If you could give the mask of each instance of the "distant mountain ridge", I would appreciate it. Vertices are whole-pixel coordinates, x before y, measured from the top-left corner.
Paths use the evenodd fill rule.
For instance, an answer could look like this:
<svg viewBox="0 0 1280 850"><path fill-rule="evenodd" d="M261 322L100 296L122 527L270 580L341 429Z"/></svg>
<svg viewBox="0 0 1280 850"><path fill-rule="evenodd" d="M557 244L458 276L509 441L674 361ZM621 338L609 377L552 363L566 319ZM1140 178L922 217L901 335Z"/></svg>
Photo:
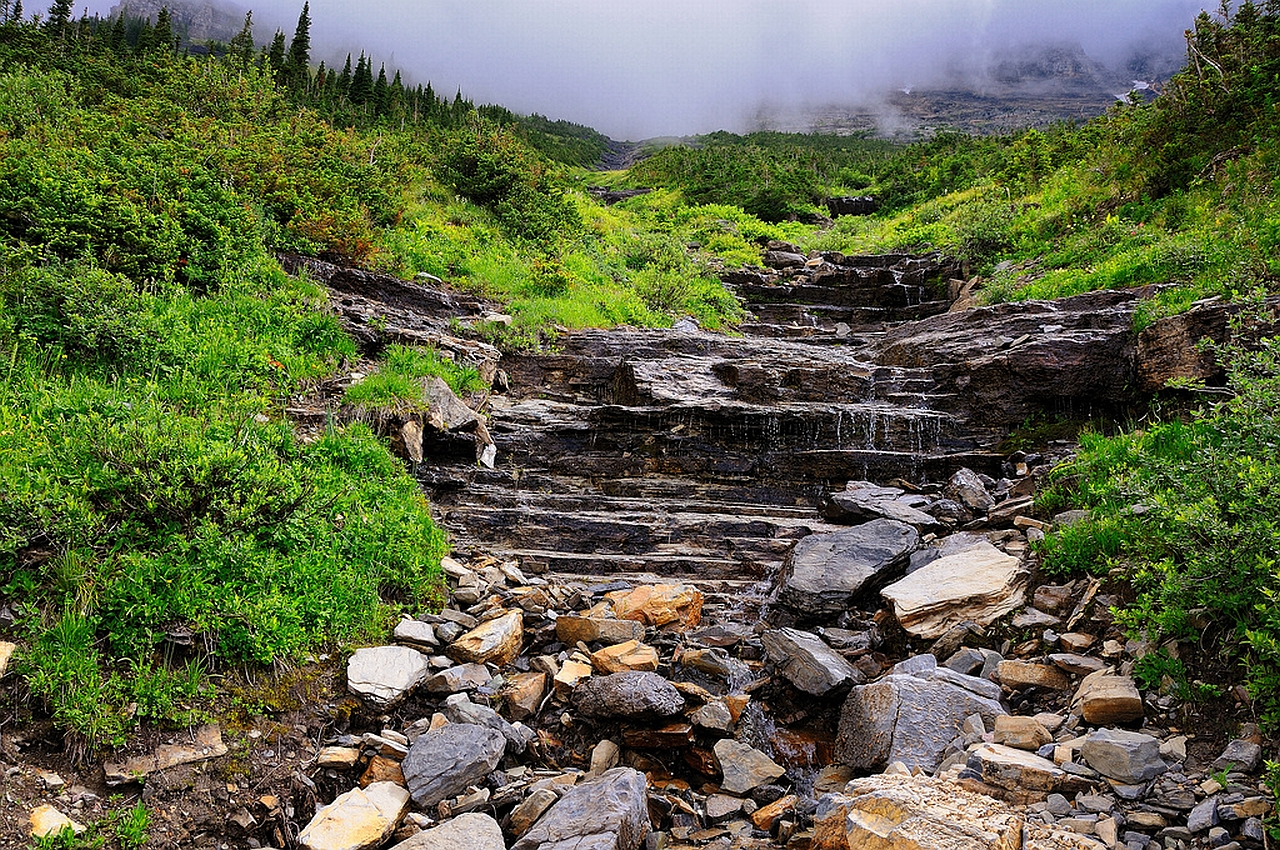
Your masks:
<svg viewBox="0 0 1280 850"><path fill-rule="evenodd" d="M218 41L227 42L241 30L248 10L227 0L124 0L111 8L109 15L114 18L123 12L129 15L154 20L161 9L167 7L172 17L175 30L183 35L188 41Z"/></svg>

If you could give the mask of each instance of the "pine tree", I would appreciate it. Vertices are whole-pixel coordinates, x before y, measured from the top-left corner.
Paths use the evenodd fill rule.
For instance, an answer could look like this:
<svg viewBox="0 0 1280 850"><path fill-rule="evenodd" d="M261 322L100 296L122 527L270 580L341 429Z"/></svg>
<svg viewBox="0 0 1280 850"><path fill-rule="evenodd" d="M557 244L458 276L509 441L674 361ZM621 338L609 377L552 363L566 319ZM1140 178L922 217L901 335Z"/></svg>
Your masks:
<svg viewBox="0 0 1280 850"><path fill-rule="evenodd" d="M337 81L337 87L339 95L343 97L348 97L351 88L352 78L351 56L348 52L346 59L346 63Z"/></svg>
<svg viewBox="0 0 1280 850"><path fill-rule="evenodd" d="M373 91L373 80L371 72L371 61L361 52L351 83L349 98L353 104L363 105L371 98Z"/></svg>
<svg viewBox="0 0 1280 850"><path fill-rule="evenodd" d="M284 65L286 78L291 84L304 88L310 80L309 70L310 54L310 43L309 32L311 24L308 0L304 5L299 17Z"/></svg>
<svg viewBox="0 0 1280 850"><path fill-rule="evenodd" d="M172 51L176 45L173 32L171 15L167 7L162 7L157 14L153 35L153 41L156 48L161 51L166 52Z"/></svg>
<svg viewBox="0 0 1280 850"><path fill-rule="evenodd" d="M13 8L11 20L18 23L22 22L24 17L24 13L22 5L22 0L16 0Z"/></svg>
<svg viewBox="0 0 1280 850"><path fill-rule="evenodd" d="M70 17L72 6L71 0L56 0L49 10L49 14L46 24L48 31L60 38L64 36Z"/></svg>
<svg viewBox="0 0 1280 850"><path fill-rule="evenodd" d="M4 24L9 20L11 8L11 0L0 0L0 24Z"/></svg>
<svg viewBox="0 0 1280 850"><path fill-rule="evenodd" d="M151 23L149 19L143 19L140 23L137 39L134 44L134 51L135 55L142 55L150 51L154 45L154 32Z"/></svg>
<svg viewBox="0 0 1280 850"><path fill-rule="evenodd" d="M114 18L108 39L108 46L114 52L118 53L123 51L127 44L125 21L123 12Z"/></svg>
<svg viewBox="0 0 1280 850"><path fill-rule="evenodd" d="M248 11L242 28L237 35L233 37L230 43L230 56L242 67L247 67L252 60L255 50L252 22L252 11Z"/></svg>
<svg viewBox="0 0 1280 850"><path fill-rule="evenodd" d="M385 63L380 68L379 74L373 88L373 95L374 111L375 115L380 116L387 114L390 104L390 91L385 69Z"/></svg>
<svg viewBox="0 0 1280 850"><path fill-rule="evenodd" d="M281 30L277 29L269 48L268 55L268 64L278 80L282 80L285 57L285 35Z"/></svg>

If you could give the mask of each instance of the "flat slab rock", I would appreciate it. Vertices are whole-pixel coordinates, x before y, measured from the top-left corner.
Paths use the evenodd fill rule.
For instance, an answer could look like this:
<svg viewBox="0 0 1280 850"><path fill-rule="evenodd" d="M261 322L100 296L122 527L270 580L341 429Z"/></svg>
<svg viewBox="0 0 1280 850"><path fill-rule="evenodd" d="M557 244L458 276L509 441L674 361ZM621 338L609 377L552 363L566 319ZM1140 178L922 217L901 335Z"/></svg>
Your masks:
<svg viewBox="0 0 1280 850"><path fill-rule="evenodd" d="M945 779L884 774L851 781L842 793L824 796L815 815L814 846L830 850L922 850L1099 850L1103 845L1083 836L1027 821L1024 808L1016 808L982 794L973 793Z"/></svg>
<svg viewBox="0 0 1280 850"><path fill-rule="evenodd" d="M491 816L479 813L465 813L445 822L439 826L425 830L410 838L393 846L392 850L505 850L506 846L501 827Z"/></svg>
<svg viewBox="0 0 1280 850"><path fill-rule="evenodd" d="M984 626L1024 604L1029 574L1021 567L1019 559L1004 553L989 543L983 543L934 561L884 589L881 594L893 607L900 624L911 635L928 639L939 638L952 627L968 620Z"/></svg>
<svg viewBox="0 0 1280 850"><path fill-rule="evenodd" d="M919 534L911 524L880 518L841 532L810 535L800 540L787 558L781 575L777 598L780 604L804 615L836 614L845 610L854 596L869 582L887 571L906 563L910 555L919 545Z"/></svg>
<svg viewBox="0 0 1280 850"><path fill-rule="evenodd" d="M400 701L429 676L431 671L427 657L417 650L403 646L383 646L358 649L352 655L347 664L347 687L351 693L379 707L388 707Z"/></svg>
<svg viewBox="0 0 1280 850"><path fill-rule="evenodd" d="M222 739L219 725L212 724L197 728L189 741L179 741L159 746L153 754L128 759L122 763L105 763L104 770L107 784L113 786L139 781L153 773L181 765L195 763L224 755L229 751Z"/></svg>
<svg viewBox="0 0 1280 850"><path fill-rule="evenodd" d="M650 829L647 796L647 781L644 774L630 768L621 767L612 769L571 789L519 840L512 846L511 850L637 850L643 843Z"/></svg>
<svg viewBox="0 0 1280 850"><path fill-rule="evenodd" d="M452 723L421 735L413 744L401 767L414 801L420 806L429 808L464 791L470 785L479 783L496 768L506 749L506 739L500 731L478 725L463 723Z"/></svg>

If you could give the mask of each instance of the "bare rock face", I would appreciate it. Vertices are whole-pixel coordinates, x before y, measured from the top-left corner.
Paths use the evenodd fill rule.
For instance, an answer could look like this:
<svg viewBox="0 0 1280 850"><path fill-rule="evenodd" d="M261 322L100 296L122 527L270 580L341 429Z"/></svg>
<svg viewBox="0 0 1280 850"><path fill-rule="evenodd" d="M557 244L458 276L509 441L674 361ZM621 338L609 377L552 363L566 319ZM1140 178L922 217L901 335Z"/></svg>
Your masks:
<svg viewBox="0 0 1280 850"><path fill-rule="evenodd" d="M814 849L821 850L1032 850L1097 850L1099 845L1090 838L1028 822L1023 811L982 794L970 792L949 781L920 776L878 775L850 782L843 794L828 795L821 801L815 817Z"/></svg>
<svg viewBox="0 0 1280 850"><path fill-rule="evenodd" d="M666 679L656 673L639 671L630 671L601 676L593 676L582 681L574 688L572 700L575 707L586 716L601 718L650 719L668 717L678 714L684 708L684 699Z"/></svg>
<svg viewBox="0 0 1280 850"><path fill-rule="evenodd" d="M644 841L650 826L647 799L647 782L643 774L633 769L624 767L613 769L568 791L525 835L512 846L511 850L637 850Z"/></svg>
<svg viewBox="0 0 1280 850"><path fill-rule="evenodd" d="M848 530L827 534L813 534L798 541L784 565L777 598L782 605L806 615L836 614L847 608L852 598L869 582L886 572L905 563L919 543L919 534L912 526L895 520L878 519Z"/></svg>
<svg viewBox="0 0 1280 850"><path fill-rule="evenodd" d="M952 627L966 621L987 625L1021 605L1025 599L1028 576L1017 558L1007 555L988 543L966 549L956 554L938 559L884 589L881 594L892 604L901 626L913 636L938 639Z"/></svg>
<svg viewBox="0 0 1280 850"><path fill-rule="evenodd" d="M894 672L872 683L855 687L843 705L835 747L836 761L858 770L877 771L896 761L931 772L938 767L943 753L968 717L979 713L989 728L997 716L1007 713L999 701L999 687L986 680L960 674L944 667L937 667L933 656L917 656L906 669L917 668L910 672Z"/></svg>
<svg viewBox="0 0 1280 850"><path fill-rule="evenodd" d="M794 686L807 693L820 696L849 683L860 683L865 677L842 656L833 650L815 634L794 629L785 628L765 632L762 637L767 657Z"/></svg>
<svg viewBox="0 0 1280 850"><path fill-rule="evenodd" d="M452 723L419 736L402 763L403 773L414 801L420 806L430 807L465 790L468 785L479 783L496 768L506 748L506 739L500 731L473 724Z"/></svg>

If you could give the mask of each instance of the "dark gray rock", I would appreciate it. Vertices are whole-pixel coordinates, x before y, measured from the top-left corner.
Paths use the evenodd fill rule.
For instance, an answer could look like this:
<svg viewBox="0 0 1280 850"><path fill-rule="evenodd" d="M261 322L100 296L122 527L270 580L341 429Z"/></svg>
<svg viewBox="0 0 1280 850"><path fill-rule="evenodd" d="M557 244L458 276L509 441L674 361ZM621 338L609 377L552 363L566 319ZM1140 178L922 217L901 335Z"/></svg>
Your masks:
<svg viewBox="0 0 1280 850"><path fill-rule="evenodd" d="M962 504L970 510L979 515L985 515L995 504L994 499L988 491L976 473L967 468L961 468L952 475L943 491L944 496Z"/></svg>
<svg viewBox="0 0 1280 850"><path fill-rule="evenodd" d="M632 768L612 769L571 789L521 838L512 846L511 850L638 850L649 831L649 816L647 802L647 783L644 775Z"/></svg>
<svg viewBox="0 0 1280 850"><path fill-rule="evenodd" d="M905 523L882 519L866 523L848 530L829 534L814 534L800 540L787 558L781 576L777 598L781 604L803 615L815 616L845 611L852 599L868 582L904 564L918 545L919 535L915 528Z"/></svg>
<svg viewBox="0 0 1280 850"><path fill-rule="evenodd" d="M499 732L507 742L507 751L513 753L522 753L536 736L533 730L521 723L512 724L498 714L494 709L471 702L466 694L458 693L448 697L443 708L443 713L452 723L482 726Z"/></svg>
<svg viewBox="0 0 1280 850"><path fill-rule="evenodd" d="M1251 773L1257 769L1262 757L1262 748L1259 744L1243 739L1237 739L1230 742L1222 753L1212 764L1210 770L1215 771L1227 771Z"/></svg>
<svg viewBox="0 0 1280 850"><path fill-rule="evenodd" d="M847 484L845 490L831 494L823 505L821 512L824 517L834 522L853 524L863 523L880 519L890 519L911 525L921 532L939 529L941 525L935 518L899 500L904 493L899 488L881 487L867 481L852 481Z"/></svg>
<svg viewBox="0 0 1280 850"><path fill-rule="evenodd" d="M684 708L684 699L668 681L658 674L649 672L629 671L603 676L594 676L580 682L573 691L572 701L577 710L589 717L604 718L622 718L635 720L668 717L679 713Z"/></svg>
<svg viewBox="0 0 1280 850"><path fill-rule="evenodd" d="M479 783L496 768L506 748L506 740L500 732L478 725L453 723L422 735L412 745L401 766L412 797L419 806L428 808L465 790L468 785Z"/></svg>
<svg viewBox="0 0 1280 850"><path fill-rule="evenodd" d="M849 683L861 683L865 677L817 636L811 633L789 628L764 632L761 638L767 657L796 688L807 693L820 696Z"/></svg>
<svg viewBox="0 0 1280 850"><path fill-rule="evenodd" d="M1100 729L1088 734L1081 748L1081 757L1087 765L1108 778L1127 785L1136 785L1146 782L1169 769L1160 757L1158 739L1145 734L1117 729Z"/></svg>

